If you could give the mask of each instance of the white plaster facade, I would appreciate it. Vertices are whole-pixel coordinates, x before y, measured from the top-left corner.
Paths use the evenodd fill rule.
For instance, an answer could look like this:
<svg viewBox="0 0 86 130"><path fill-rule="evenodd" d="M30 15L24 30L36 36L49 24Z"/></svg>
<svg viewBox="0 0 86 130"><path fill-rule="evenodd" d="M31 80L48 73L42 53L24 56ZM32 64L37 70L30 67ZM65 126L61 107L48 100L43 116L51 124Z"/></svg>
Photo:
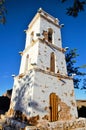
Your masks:
<svg viewBox="0 0 86 130"><path fill-rule="evenodd" d="M57 95L58 99L59 100L57 104L58 110L58 119L63 119L62 114L64 115L64 119L66 119L67 115L72 119L77 117L77 111L75 98L74 93L74 89L73 82L72 78L68 77L67 73L64 50L62 47L62 43L60 29L59 20L54 18L41 9L40 9L33 19L31 23L30 22L29 27L26 32L26 43L25 48L21 55L22 55L20 70L19 75L15 77L14 85L13 90L10 109L11 108L14 110L18 110L27 115L27 117L32 117L38 115L42 118L46 115L50 118L50 95L51 93L55 93ZM43 34L43 32L48 32L49 29L53 30L52 31L52 40L51 42L46 39ZM54 70L52 71L51 59L52 59L51 55L53 52L54 58L53 62L56 62L52 65L54 66Z"/></svg>

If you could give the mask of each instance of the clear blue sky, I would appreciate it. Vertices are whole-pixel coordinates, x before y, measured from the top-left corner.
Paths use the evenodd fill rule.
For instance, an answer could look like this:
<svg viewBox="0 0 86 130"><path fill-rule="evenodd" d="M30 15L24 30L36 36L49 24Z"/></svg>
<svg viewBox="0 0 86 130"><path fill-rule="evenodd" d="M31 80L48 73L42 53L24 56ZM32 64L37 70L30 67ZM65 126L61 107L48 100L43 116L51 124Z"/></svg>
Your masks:
<svg viewBox="0 0 86 130"><path fill-rule="evenodd" d="M37 10L41 7L47 12L60 20L60 23L64 23L64 28L62 28L62 35L63 47L69 46L67 47L72 48L77 48L80 55L77 60L77 65L79 65L86 64L86 11L79 14L80 15L76 18L70 17L65 14L65 8L69 6L71 1L72 0L68 0L70 1L69 3L67 2L64 4L60 4L58 1L60 0L6 0L6 7L8 12L6 16L7 22L5 25L0 25L0 95L1 95L8 89L12 88L13 86L13 79L11 76L12 74L16 74L17 75L19 71L20 63L21 58L18 52L23 50L25 45L25 35L24 30L25 30L35 14L36 14ZM86 92L79 90L75 90L77 99L86 99ZM85 71L86 73L86 68Z"/></svg>

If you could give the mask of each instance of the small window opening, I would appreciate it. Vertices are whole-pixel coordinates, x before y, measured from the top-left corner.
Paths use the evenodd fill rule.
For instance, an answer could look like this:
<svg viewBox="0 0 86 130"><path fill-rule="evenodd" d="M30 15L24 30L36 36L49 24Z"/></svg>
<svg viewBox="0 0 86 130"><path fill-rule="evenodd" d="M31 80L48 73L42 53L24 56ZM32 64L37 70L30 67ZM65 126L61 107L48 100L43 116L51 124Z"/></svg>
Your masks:
<svg viewBox="0 0 86 130"><path fill-rule="evenodd" d="M35 33L37 34L35 35L39 37L40 35L40 33Z"/></svg>
<svg viewBox="0 0 86 130"><path fill-rule="evenodd" d="M31 34L30 38L30 42L34 41L33 37L34 39L34 31L32 31Z"/></svg>

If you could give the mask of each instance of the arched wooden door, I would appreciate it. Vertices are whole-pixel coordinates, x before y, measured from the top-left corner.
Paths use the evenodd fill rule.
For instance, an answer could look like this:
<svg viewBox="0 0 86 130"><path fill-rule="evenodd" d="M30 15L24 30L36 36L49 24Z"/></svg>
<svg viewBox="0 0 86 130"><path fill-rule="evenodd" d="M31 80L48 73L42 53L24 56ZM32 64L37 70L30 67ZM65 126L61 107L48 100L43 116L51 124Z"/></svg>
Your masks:
<svg viewBox="0 0 86 130"><path fill-rule="evenodd" d="M56 94L55 93L51 93L50 96L50 121L52 122L53 121L57 121L58 119L58 99Z"/></svg>

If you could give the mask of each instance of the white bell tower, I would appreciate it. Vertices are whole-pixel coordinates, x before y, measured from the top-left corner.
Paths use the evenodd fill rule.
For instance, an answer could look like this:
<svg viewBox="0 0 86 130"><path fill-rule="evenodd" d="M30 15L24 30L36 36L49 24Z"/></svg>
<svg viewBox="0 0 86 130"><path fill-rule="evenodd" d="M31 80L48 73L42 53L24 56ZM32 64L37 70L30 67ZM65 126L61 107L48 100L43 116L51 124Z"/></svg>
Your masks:
<svg viewBox="0 0 86 130"><path fill-rule="evenodd" d="M61 35L60 31L61 27L59 24L59 20L50 15L40 8L35 16L29 25L27 30L26 31L26 43L25 48L23 52L20 52L22 57L19 75L15 77L11 102L10 109L14 111L19 111L29 119L29 118L39 116L39 119L46 119L51 121L72 119L77 117L77 111L75 98L74 93L73 79L67 75L66 63L65 58L65 49L62 48L62 42Z"/></svg>

